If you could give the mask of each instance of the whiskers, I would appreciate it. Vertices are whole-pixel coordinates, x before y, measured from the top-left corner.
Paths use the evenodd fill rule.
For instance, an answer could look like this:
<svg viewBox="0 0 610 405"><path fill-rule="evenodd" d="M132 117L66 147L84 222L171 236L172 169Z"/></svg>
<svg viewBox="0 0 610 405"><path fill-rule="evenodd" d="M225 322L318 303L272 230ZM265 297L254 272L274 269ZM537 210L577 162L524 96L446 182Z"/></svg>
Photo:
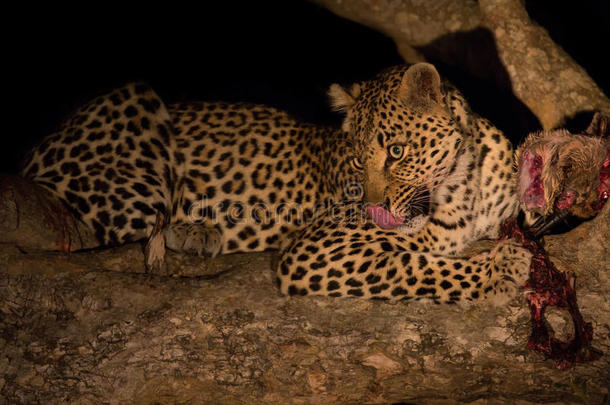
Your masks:
<svg viewBox="0 0 610 405"><path fill-rule="evenodd" d="M448 187L455 186L462 184L473 171L472 165L473 159L463 155L456 160L444 162L447 164L440 168L436 167L428 173L418 178L415 178L407 173L395 175L393 181L411 186L404 186L394 191L395 195L393 203L393 212L400 215L413 216L421 214L429 216L432 205L448 199L449 191Z"/></svg>
<svg viewBox="0 0 610 405"><path fill-rule="evenodd" d="M419 215L428 215L430 208L430 192L426 186L419 186L414 192L414 194L410 199L409 196L400 196L400 197L396 204L396 211L408 217L413 217Z"/></svg>
<svg viewBox="0 0 610 405"><path fill-rule="evenodd" d="M409 192L404 192L397 196L394 205L394 213L409 217L413 217L419 215L429 215L432 202L444 198L443 193L439 194L439 190L452 185L461 183L466 177L468 173L467 167L459 167L455 169L448 175L449 169L444 169L439 171L432 177L426 179L418 184L408 188Z"/></svg>
<svg viewBox="0 0 610 405"><path fill-rule="evenodd" d="M427 180L422 186L428 190L430 194L429 198L433 201L438 201L445 198L446 188L455 185L461 184L466 178L468 174L468 170L464 169L455 171L448 175L437 175L434 177Z"/></svg>

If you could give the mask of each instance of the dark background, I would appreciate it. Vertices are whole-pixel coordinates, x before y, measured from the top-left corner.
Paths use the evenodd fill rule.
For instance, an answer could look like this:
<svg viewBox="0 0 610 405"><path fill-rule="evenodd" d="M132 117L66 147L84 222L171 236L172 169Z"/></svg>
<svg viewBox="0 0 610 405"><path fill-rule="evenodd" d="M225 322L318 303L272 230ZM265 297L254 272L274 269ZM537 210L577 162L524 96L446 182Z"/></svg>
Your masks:
<svg viewBox="0 0 610 405"><path fill-rule="evenodd" d="M166 100L218 100L259 102L282 108L308 121L326 124L339 124L341 117L328 111L326 90L333 81L345 84L369 78L382 69L402 62L391 40L376 32L338 17L319 7L302 0L208 1L202 2L203 7L175 3L130 5L103 3L74 6L36 6L36 10L19 10L4 16L16 26L6 38L10 53L3 63L12 72L4 78L7 86L18 89L11 105L4 118L5 128L0 155L0 171L16 172L20 160L28 149L57 126L74 108L99 93L132 80L145 80ZM609 7L606 0L572 2L535 0L527 2L530 15L549 30L553 38L581 64L607 93L610 88L610 70L606 64L609 33ZM432 59L440 71L464 91L476 110L496 123L517 143L528 131L539 129L535 118L507 91Z"/></svg>

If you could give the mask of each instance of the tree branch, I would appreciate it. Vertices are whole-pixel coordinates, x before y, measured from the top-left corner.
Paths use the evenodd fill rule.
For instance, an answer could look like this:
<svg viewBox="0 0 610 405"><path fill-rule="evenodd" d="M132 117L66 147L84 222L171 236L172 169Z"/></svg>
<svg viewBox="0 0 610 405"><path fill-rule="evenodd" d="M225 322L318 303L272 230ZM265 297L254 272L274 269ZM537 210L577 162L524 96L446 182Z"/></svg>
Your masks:
<svg viewBox="0 0 610 405"><path fill-rule="evenodd" d="M6 245L0 249L0 395L9 403L211 403L357 403L426 402L449 399L460 402L489 399L541 402L585 400L601 404L610 378L610 363L607 355L595 362L576 366L575 372L561 371L525 346L530 332L529 312L522 298L503 308L474 307L467 308L331 298L281 297L275 285L271 253L222 256L203 265L182 260L182 273L193 277L164 277L142 274L144 258L140 244L110 250L75 253L23 253ZM594 347L607 353L610 349L610 315L607 310L608 273L607 248L610 243L610 203L597 218L566 235L546 238L554 260L579 273L578 301L586 320L594 322ZM546 315L556 334L565 337L570 333L570 322L565 313L551 312Z"/></svg>
<svg viewBox="0 0 610 405"><path fill-rule="evenodd" d="M546 31L530 19L521 0L459 0L420 1L414 0L311 0L336 14L367 26L383 33L394 40L401 55L409 64L424 60L427 46L433 48L435 57L446 63L461 65L476 76L501 80L504 76L495 72L489 72L489 51L496 51L507 74L513 92L536 116L544 129L551 129L562 125L565 119L586 111L610 111L610 101L588 75L561 47L554 43ZM473 32L482 28L489 30L493 36L495 49L482 49L478 43L451 41L467 31ZM454 46L440 46L433 43L448 41ZM472 54L478 52L478 58L474 59Z"/></svg>
<svg viewBox="0 0 610 405"><path fill-rule="evenodd" d="M348 1L340 0L311 0L328 9L333 13L361 24L385 34L394 40L402 57L410 64L426 60L415 48L425 46L440 37L450 34L475 29L480 25L480 15L476 0L457 1L453 0L421 1L415 0L352 0Z"/></svg>
<svg viewBox="0 0 610 405"><path fill-rule="evenodd" d="M583 111L610 110L610 102L593 80L589 77L585 70L574 61L562 48L555 44L546 31L529 19L523 3L518 0L479 0L483 25L493 33L500 58L510 77L514 94L538 117L544 129L550 129L560 126L565 119Z"/></svg>

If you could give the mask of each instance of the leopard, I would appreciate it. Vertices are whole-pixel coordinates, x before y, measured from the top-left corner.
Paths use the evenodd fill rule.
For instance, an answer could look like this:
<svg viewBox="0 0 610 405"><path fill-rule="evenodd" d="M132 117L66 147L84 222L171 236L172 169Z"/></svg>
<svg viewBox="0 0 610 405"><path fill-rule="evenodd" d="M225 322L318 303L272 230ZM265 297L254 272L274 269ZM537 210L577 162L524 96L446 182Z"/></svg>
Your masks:
<svg viewBox="0 0 610 405"><path fill-rule="evenodd" d="M408 68L400 67L387 70L372 80L357 83L346 89L338 85L332 85L329 91L334 108L345 113L342 129L349 134L354 146L351 165L361 176L364 194L362 202L346 202L320 214L285 246L278 264L278 282L282 293L290 295L326 295L336 297L358 297L388 300L426 301L437 303L469 303L480 299L495 305L505 304L518 294L528 278L532 254L510 239L500 240L490 252L469 257L462 252L474 242L485 238L498 239L501 224L519 212L512 145L499 129L473 112L460 92L447 81L443 81L432 64L417 64Z"/></svg>
<svg viewBox="0 0 610 405"><path fill-rule="evenodd" d="M244 103L208 102L166 103L144 83L131 83L97 97L72 114L57 131L43 140L26 158L21 174L57 197L75 217L93 231L99 248L145 240L148 270L165 274L164 249L205 257L238 252L280 251L276 274L281 293L292 295L318 295L443 302L452 303L488 299L501 304L515 296L527 277L531 255L510 240L500 241L492 251L472 257L458 257L469 244L484 237L496 237L500 223L515 214L518 208L513 177L511 145L497 128L473 113L461 93L440 78L434 66L425 63L391 68L346 90L334 84L329 91L334 107L346 114L341 128L306 123L274 107Z"/></svg>

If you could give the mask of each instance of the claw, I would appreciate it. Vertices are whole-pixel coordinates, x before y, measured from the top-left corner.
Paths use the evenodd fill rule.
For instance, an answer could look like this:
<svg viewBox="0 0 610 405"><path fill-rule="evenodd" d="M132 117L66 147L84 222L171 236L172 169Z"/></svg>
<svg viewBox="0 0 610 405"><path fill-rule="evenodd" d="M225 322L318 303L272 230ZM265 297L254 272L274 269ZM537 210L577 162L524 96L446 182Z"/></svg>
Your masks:
<svg viewBox="0 0 610 405"><path fill-rule="evenodd" d="M535 230L536 230L541 227L545 224L548 218L544 216L540 216L529 228Z"/></svg>
<svg viewBox="0 0 610 405"><path fill-rule="evenodd" d="M558 211L549 217L542 217L535 222L532 226L533 234L536 239L538 239L541 237L558 223L562 221L567 218L569 214L569 210L564 210L562 211Z"/></svg>

